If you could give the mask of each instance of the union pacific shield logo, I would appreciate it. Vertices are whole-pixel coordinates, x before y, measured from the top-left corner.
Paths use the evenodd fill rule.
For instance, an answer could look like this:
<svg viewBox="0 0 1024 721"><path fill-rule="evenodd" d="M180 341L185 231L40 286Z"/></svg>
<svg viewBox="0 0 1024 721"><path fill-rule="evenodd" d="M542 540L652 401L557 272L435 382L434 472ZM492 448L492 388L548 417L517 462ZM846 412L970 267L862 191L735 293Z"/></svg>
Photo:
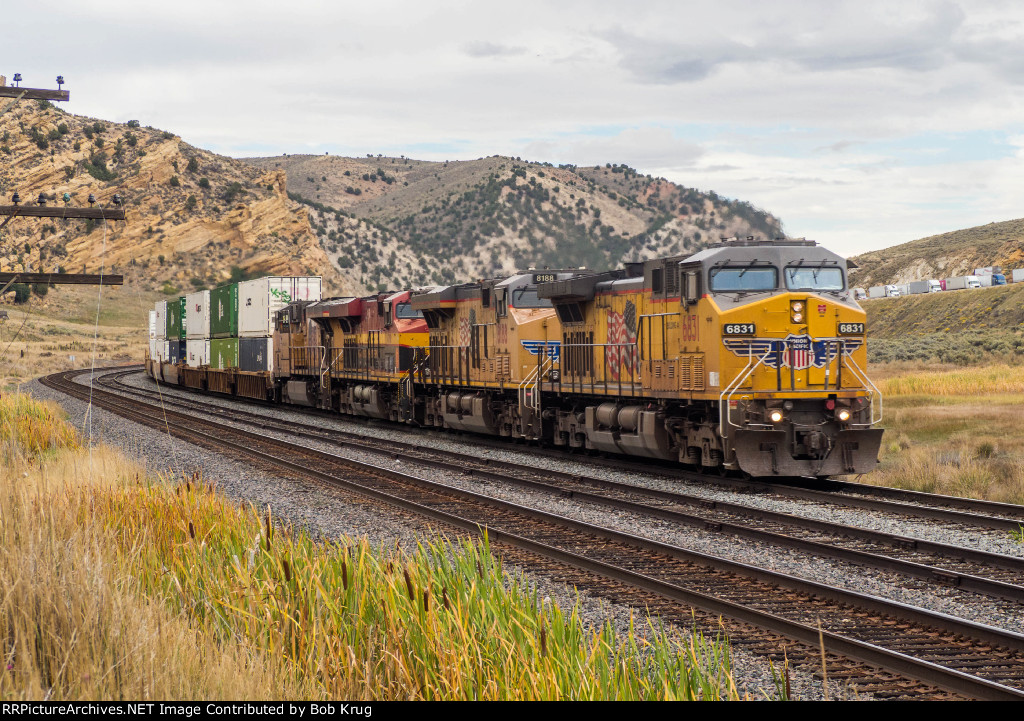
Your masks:
<svg viewBox="0 0 1024 721"><path fill-rule="evenodd" d="M530 354L535 356L542 353L546 344L547 350L547 355L551 357L554 361L558 361L560 356L560 341L536 341L524 340L520 343Z"/></svg>
<svg viewBox="0 0 1024 721"><path fill-rule="evenodd" d="M845 338L840 341L834 340L812 340L809 335L790 334L784 340L724 338L723 343L738 357L751 357L756 361L764 356L764 365L773 368L792 368L796 370L803 370L812 367L821 368L833 362L842 346L845 355L849 356L861 346L863 341L859 339Z"/></svg>

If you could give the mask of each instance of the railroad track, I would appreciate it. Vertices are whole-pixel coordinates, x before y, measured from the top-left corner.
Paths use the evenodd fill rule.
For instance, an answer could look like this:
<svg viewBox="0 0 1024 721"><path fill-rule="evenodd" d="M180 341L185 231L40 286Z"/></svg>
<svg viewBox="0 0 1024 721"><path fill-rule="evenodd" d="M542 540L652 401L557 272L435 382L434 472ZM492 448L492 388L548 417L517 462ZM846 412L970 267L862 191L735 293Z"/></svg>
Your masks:
<svg viewBox="0 0 1024 721"><path fill-rule="evenodd" d="M387 440L301 423L271 419L259 413L161 396L163 405L190 409L270 431L387 456L485 480L514 485L677 523L737 536L819 556L898 573L944 587L950 587L1024 603L1024 559L1002 555L760 509L736 503L714 501L676 491L666 491L504 461L498 466L478 455L437 451L414 444ZM136 371L121 371L98 378L98 384L138 397L153 399L157 391L143 391L124 384L122 378ZM982 518L972 514L972 519L981 524Z"/></svg>
<svg viewBox="0 0 1024 721"><path fill-rule="evenodd" d="M544 557L543 565L556 564L562 578L662 612L669 619L690 620L690 607L701 609L704 620L720 615L732 619L727 626L732 643L780 650L789 643L788 658L813 664L820 641L829 652L829 675L846 679L856 688L902 698L943 697L945 690L973 698L1024 699L1024 636L982 625L728 561L488 497L201 418L139 402L106 390L92 389L93 404L184 439L310 477L317 478L471 533L486 529L492 540L521 554ZM91 391L61 374L42 379L44 384L85 401Z"/></svg>

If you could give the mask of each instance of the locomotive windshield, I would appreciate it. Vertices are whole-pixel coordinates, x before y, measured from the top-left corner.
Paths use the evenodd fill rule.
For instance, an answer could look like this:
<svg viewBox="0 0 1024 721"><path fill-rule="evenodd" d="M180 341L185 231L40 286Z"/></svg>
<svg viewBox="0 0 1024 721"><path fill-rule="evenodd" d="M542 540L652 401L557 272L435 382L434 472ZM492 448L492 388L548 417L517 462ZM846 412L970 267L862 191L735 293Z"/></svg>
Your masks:
<svg viewBox="0 0 1024 721"><path fill-rule="evenodd" d="M552 308L553 305L550 299L542 299L538 297L538 293L536 287L524 287L513 291L511 306L517 308Z"/></svg>
<svg viewBox="0 0 1024 721"><path fill-rule="evenodd" d="M422 311L412 309L410 303L405 302L397 304L395 314L398 319L420 319L424 317Z"/></svg>
<svg viewBox="0 0 1024 721"><path fill-rule="evenodd" d="M792 290L811 290L842 291L844 286L842 269L834 267L812 267L802 266L796 267L792 266L786 268L784 273L787 289Z"/></svg>
<svg viewBox="0 0 1024 721"><path fill-rule="evenodd" d="M712 291L721 292L745 292L774 290L777 286L777 269L773 267L756 266L758 267L748 266L744 267L725 267L712 269L710 273L710 286Z"/></svg>

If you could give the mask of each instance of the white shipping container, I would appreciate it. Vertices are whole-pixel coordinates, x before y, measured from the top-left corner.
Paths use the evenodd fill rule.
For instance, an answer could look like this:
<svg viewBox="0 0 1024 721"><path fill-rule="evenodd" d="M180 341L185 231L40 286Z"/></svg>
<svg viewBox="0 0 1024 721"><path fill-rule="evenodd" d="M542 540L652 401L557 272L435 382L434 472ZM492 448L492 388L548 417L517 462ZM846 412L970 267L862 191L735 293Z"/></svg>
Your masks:
<svg viewBox="0 0 1024 721"><path fill-rule="evenodd" d="M155 337L162 340L166 338L166 325L167 301L160 301L155 304Z"/></svg>
<svg viewBox="0 0 1024 721"><path fill-rule="evenodd" d="M313 301L321 300L322 277L268 277L238 283L239 308L238 333L240 337L270 337L273 333L273 322L274 314L289 303L296 300Z"/></svg>
<svg viewBox="0 0 1024 721"><path fill-rule="evenodd" d="M210 355L210 339L186 339L186 364L190 367L199 367L209 365Z"/></svg>
<svg viewBox="0 0 1024 721"><path fill-rule="evenodd" d="M210 339L210 290L204 290L191 293L186 295L185 317L186 339Z"/></svg>
<svg viewBox="0 0 1024 721"><path fill-rule="evenodd" d="M1013 269L1012 272L1012 282L1016 283L1019 282L1024 282L1024 269Z"/></svg>
<svg viewBox="0 0 1024 721"><path fill-rule="evenodd" d="M156 311L149 311L149 340L152 341L156 339Z"/></svg>

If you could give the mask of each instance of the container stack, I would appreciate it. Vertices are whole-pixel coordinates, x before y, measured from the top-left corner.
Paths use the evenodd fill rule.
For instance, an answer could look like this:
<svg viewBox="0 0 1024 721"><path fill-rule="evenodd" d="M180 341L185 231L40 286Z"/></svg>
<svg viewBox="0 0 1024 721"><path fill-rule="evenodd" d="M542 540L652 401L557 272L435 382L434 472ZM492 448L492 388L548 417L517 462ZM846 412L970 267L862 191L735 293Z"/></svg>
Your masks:
<svg viewBox="0 0 1024 721"><path fill-rule="evenodd" d="M233 283L210 291L210 367L221 370L239 367L238 310L238 283Z"/></svg>
<svg viewBox="0 0 1024 721"><path fill-rule="evenodd" d="M186 362L189 367L201 367L210 365L211 340L210 335L211 320L210 305L211 291L203 290L186 295L184 322L186 333Z"/></svg>
<svg viewBox="0 0 1024 721"><path fill-rule="evenodd" d="M255 280L240 282L238 286L238 322L237 326L239 339L238 351L239 369L250 372L273 371L273 353L272 338L274 330L274 317L277 311L295 300L320 301L322 291L322 279L318 277L266 277Z"/></svg>

